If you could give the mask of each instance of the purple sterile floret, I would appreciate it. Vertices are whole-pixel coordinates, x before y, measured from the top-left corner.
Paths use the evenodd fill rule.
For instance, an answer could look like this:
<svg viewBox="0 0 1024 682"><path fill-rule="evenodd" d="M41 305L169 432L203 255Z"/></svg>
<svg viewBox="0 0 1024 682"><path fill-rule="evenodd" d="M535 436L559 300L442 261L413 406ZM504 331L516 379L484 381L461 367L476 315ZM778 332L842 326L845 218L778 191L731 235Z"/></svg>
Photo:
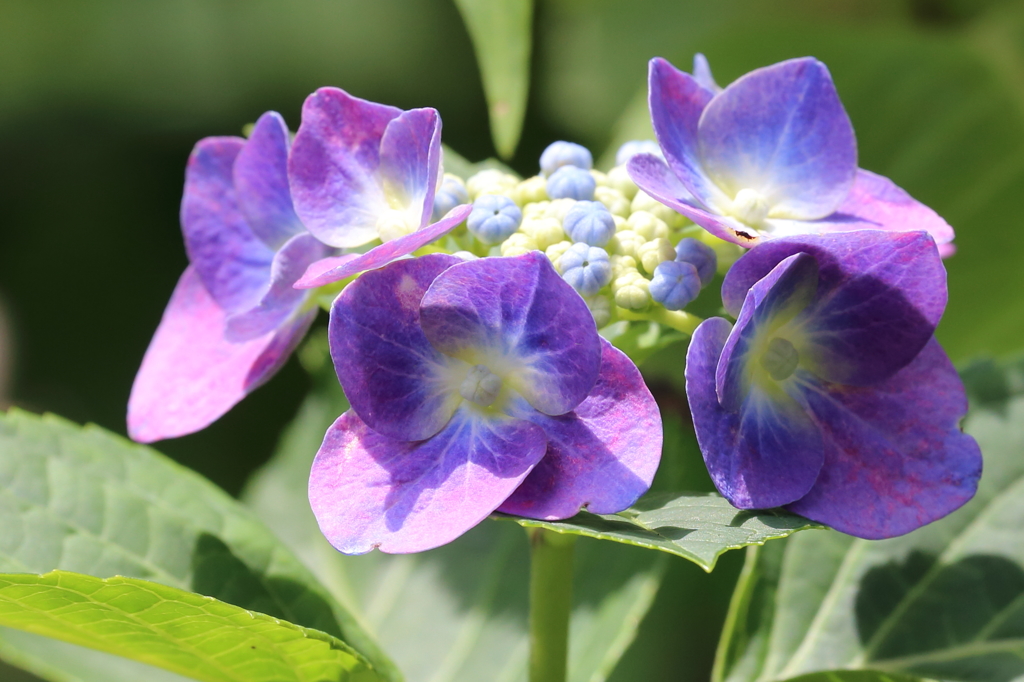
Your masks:
<svg viewBox="0 0 1024 682"><path fill-rule="evenodd" d="M579 201L588 201L593 200L596 187L596 181L591 173L575 166L567 165L559 168L547 179L546 186L547 195L552 199L560 199L567 198Z"/></svg>
<svg viewBox="0 0 1024 682"><path fill-rule="evenodd" d="M550 144L542 153L540 159L540 170L542 176L549 177L563 166L571 166L590 171L593 165L593 160L591 152L581 145L566 141L557 141Z"/></svg>
<svg viewBox="0 0 1024 682"><path fill-rule="evenodd" d="M474 201L472 211L467 219L467 229L482 242L486 244L497 244L503 241L513 234L519 227L522 221L522 211L511 198L501 195L486 194L479 197Z"/></svg>
<svg viewBox="0 0 1024 682"><path fill-rule="evenodd" d="M700 292L701 282L697 269L689 263L676 261L666 261L659 264L656 268L649 288L652 299L670 310L680 310L694 300Z"/></svg>
<svg viewBox="0 0 1024 682"><path fill-rule="evenodd" d="M604 249L584 243L575 243L558 259L557 266L562 274L562 278L583 296L592 296L612 280L612 269L608 254Z"/></svg>
<svg viewBox="0 0 1024 682"><path fill-rule="evenodd" d="M292 285L311 263L333 255L336 251L305 232L292 209L287 176L289 133L280 116L270 111L259 118L249 139L223 137L200 140L189 159L181 212L182 228L190 265L178 285L136 377L128 410L129 433L133 438L147 442L191 433L210 424L277 370L304 333L314 315L309 304L309 293L293 290Z"/></svg>
<svg viewBox="0 0 1024 682"><path fill-rule="evenodd" d="M717 488L736 506L751 509L786 505L795 512L860 537L879 538L903 534L955 510L974 495L982 463L976 443L957 428L967 408L963 388L951 364L932 336L945 302L945 274L932 238L926 233L860 232L780 238L752 248L729 272L722 290L727 309L738 317L735 326L720 318L707 319L694 333L686 361L687 393L701 450Z"/></svg>
<svg viewBox="0 0 1024 682"><path fill-rule="evenodd" d="M923 230L932 234L946 256L952 252L953 229L935 213L912 198L888 180L857 168L857 149L852 127L825 66L812 58L793 59L750 72L719 92L699 59L695 63L695 77L681 71L659 57L650 62L649 101L653 124L665 161L647 153L634 156L627 165L631 176L641 189L719 237L749 247L761 241L795 234L841 232L869 229L903 231Z"/></svg>
<svg viewBox="0 0 1024 682"><path fill-rule="evenodd" d="M565 518L588 506L603 512L620 511L649 487L661 452L660 420L657 407L629 359L600 339L584 301L557 274L540 253L512 258L486 258L468 261L441 254L397 261L359 278L342 292L331 311L330 342L338 376L353 407L332 426L315 460L310 480L310 501L324 534L341 552L362 553L377 547L388 552L422 551L450 541L505 503L534 517ZM528 476L542 462L537 478Z"/></svg>
<svg viewBox="0 0 1024 682"><path fill-rule="evenodd" d="M604 247L615 233L616 228L613 216L603 203L596 201L578 201L569 209L563 220L563 228L573 242L582 242L592 246Z"/></svg>

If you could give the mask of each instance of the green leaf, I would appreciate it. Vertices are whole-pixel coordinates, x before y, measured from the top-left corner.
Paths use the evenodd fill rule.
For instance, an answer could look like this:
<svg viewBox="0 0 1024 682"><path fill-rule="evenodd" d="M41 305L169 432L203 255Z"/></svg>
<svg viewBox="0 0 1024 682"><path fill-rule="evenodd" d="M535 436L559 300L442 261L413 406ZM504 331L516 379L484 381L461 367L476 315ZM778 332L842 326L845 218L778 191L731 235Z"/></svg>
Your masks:
<svg viewBox="0 0 1024 682"><path fill-rule="evenodd" d="M362 657L344 643L326 633L302 627L203 596L148 581L119 577L104 579L60 570L39 576L28 574L0 574L0 624L142 661L205 682L370 682L380 679Z"/></svg>
<svg viewBox="0 0 1024 682"><path fill-rule="evenodd" d="M247 509L210 482L147 447L137 445L94 426L80 427L55 416L40 417L17 411L0 416L0 529L0 572L40 573L57 569L105 577L119 575L152 580L329 633L352 644L387 675L390 663L352 617L281 542Z"/></svg>
<svg viewBox="0 0 1024 682"><path fill-rule="evenodd" d="M483 82L491 124L492 139L500 157L511 158L519 141L525 113L529 87L533 1L529 0L455 0L472 40Z"/></svg>
<svg viewBox="0 0 1024 682"><path fill-rule="evenodd" d="M802 674L833 669L873 670L948 680L1003 682L1024 673L1024 458L1020 457L1024 447L1024 392L1020 383L1024 361L1003 366L1005 399L973 407L964 428L977 439L985 455L985 471L976 497L965 506L946 518L903 537L873 543L836 533L803 533L788 540L777 570L769 563L758 570L762 577L753 594L772 612L755 619L736 618L726 630L725 639L746 640L749 644L720 650L717 680L744 682L786 680ZM742 583L733 600L734 611L741 612L749 591ZM983 376L986 388L992 380L990 371Z"/></svg>
<svg viewBox="0 0 1024 682"><path fill-rule="evenodd" d="M814 673L793 678L788 682L918 682L921 678L906 675L892 674L877 671L861 670L835 670Z"/></svg>
<svg viewBox="0 0 1024 682"><path fill-rule="evenodd" d="M417 555L387 555L376 552L360 556L344 556L335 551L320 534L305 497L310 462L328 426L348 407L326 355L316 356L311 345L302 355L303 362L314 374L316 387L285 434L274 458L251 482L243 497L393 655L409 682L472 680L525 682L528 650L527 609L528 549L525 532L515 524L488 520L451 544ZM600 682L606 679L636 634L637 627L652 602L667 565L668 556L610 543L582 540L576 544L574 602L570 640L569 678L571 682Z"/></svg>
<svg viewBox="0 0 1024 682"><path fill-rule="evenodd" d="M540 527L557 532L574 534L659 550L686 558L710 572L721 554L731 549L763 544L768 540L784 538L799 530L822 529L821 525L782 510L754 511L738 510L718 494L711 493L649 493L632 507L617 514L601 515L584 512L564 521L543 521L511 516L523 527Z"/></svg>

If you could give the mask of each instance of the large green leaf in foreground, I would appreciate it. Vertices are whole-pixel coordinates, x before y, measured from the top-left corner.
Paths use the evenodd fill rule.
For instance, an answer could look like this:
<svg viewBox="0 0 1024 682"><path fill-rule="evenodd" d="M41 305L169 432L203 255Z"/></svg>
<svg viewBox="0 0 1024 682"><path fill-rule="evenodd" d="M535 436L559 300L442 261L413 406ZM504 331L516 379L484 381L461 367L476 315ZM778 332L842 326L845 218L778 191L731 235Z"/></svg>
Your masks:
<svg viewBox="0 0 1024 682"><path fill-rule="evenodd" d="M789 539L783 549L765 548L751 559L732 606L736 616L725 634L737 644L721 648L716 679L740 682L783 680L820 670L861 669L974 682L1002 682L1024 675L1024 392L1021 388L1024 365L1004 366L1000 381L992 375L996 368L966 374L974 405L964 426L978 441L985 456L985 470L976 498L952 515L903 537L875 543L835 533L805 533Z"/></svg>
<svg viewBox="0 0 1024 682"><path fill-rule="evenodd" d="M279 540L246 508L205 479L147 447L134 444L94 426L80 427L53 416L39 417L14 410L0 419L0 572L42 573L57 569L103 577L118 575L148 579L336 635L360 651L383 673L391 670L390 663L353 618ZM30 648L49 666L60 665L60 657L49 660L42 645ZM0 655L12 648L0 645Z"/></svg>
<svg viewBox="0 0 1024 682"><path fill-rule="evenodd" d="M527 588L529 561L526 534L513 522L488 520L448 546L415 555L394 556L374 552L361 556L341 556L322 538L305 498L310 464L327 428L347 406L324 351L309 343L300 355L307 366L317 365L318 385L287 432L273 461L252 480L245 497L261 517L302 557L324 583L353 611L392 655L409 682L449 682L465 680L525 682L528 651L527 618ZM586 539L576 543L574 594L568 678L573 682L600 682L606 679L632 640L640 622L654 598L669 557L661 553Z"/></svg>
<svg viewBox="0 0 1024 682"><path fill-rule="evenodd" d="M307 629L196 594L146 581L119 577L104 579L59 570L44 575L0 574L0 624L143 661L206 682L373 682L380 679L362 658L340 640L319 631Z"/></svg>

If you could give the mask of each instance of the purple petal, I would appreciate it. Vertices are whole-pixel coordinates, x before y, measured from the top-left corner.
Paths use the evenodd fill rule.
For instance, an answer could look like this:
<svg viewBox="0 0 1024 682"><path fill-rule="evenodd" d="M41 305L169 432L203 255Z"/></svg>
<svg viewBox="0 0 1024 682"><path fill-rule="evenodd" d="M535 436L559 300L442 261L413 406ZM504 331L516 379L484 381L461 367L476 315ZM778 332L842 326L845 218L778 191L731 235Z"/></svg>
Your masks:
<svg viewBox="0 0 1024 682"><path fill-rule="evenodd" d="M756 338L768 328L779 329L806 309L817 293L819 273L815 258L801 252L785 259L765 277L753 285L747 294L745 302L721 354L716 373L716 391L723 409L734 412L739 410L745 395L748 363L761 361L749 356Z"/></svg>
<svg viewBox="0 0 1024 682"><path fill-rule="evenodd" d="M704 172L731 198L745 187L759 192L772 208L769 217L808 220L829 216L843 203L853 185L857 167L857 148L852 126L825 65L811 57L786 61L750 72L727 87L709 103L701 116L698 129L700 156Z"/></svg>
<svg viewBox="0 0 1024 682"><path fill-rule="evenodd" d="M313 262L318 262L333 250L308 233L301 233L291 238L276 254L271 269L270 286L257 305L247 311L230 316L227 321L226 339L234 342L246 341L263 335L279 327L301 307L308 297L308 293L297 289L292 286Z"/></svg>
<svg viewBox="0 0 1024 682"><path fill-rule="evenodd" d="M676 68L662 58L653 58L649 64L649 106L655 133L669 166L690 193L706 205L713 195L719 192L702 169L699 152L698 126L702 113L714 96L690 75Z"/></svg>
<svg viewBox="0 0 1024 682"><path fill-rule="evenodd" d="M807 387L805 395L825 435L825 463L815 485L805 497L788 506L790 510L849 534L868 539L880 539L904 534L946 515L963 505L974 495L982 468L981 452L973 438L961 432L958 424L967 411L967 400L956 371L934 338L913 362L881 385L858 388L817 383Z"/></svg>
<svg viewBox="0 0 1024 682"><path fill-rule="evenodd" d="M485 416L474 408L466 407L457 411L445 429L428 440L415 442L393 440L374 431L361 422L354 411L345 412L330 428L313 464L309 485L309 500L322 532L337 550L351 554L364 553L376 548L389 553L407 553L427 550L450 542L483 520L507 498L544 454L546 441L542 429L528 422L503 416Z"/></svg>
<svg viewBox="0 0 1024 682"><path fill-rule="evenodd" d="M400 109L356 98L337 88L321 88L307 98L303 106L302 121L295 138L288 166L289 178L295 210L309 231L330 246L350 248L360 246L377 238L376 218L388 207L378 178L381 141L388 123L402 113Z"/></svg>
<svg viewBox="0 0 1024 682"><path fill-rule="evenodd" d="M225 314L206 290L193 267L188 267L179 281L144 358L133 385L128 407L128 432L138 442L151 442L199 431L217 419L276 372L290 355L314 319L316 311L294 316L276 331L243 343L231 343L224 338Z"/></svg>
<svg viewBox="0 0 1024 682"><path fill-rule="evenodd" d="M693 76L694 80L713 95L720 93L722 89L715 81L709 64L707 58L701 52L694 55L693 66Z"/></svg>
<svg viewBox="0 0 1024 682"><path fill-rule="evenodd" d="M462 205L453 209L440 221L410 234L380 245L363 254L347 254L332 260L325 260L312 264L303 276L296 282L295 287L301 289L314 288L345 279L360 272L378 268L419 249L449 232L464 221L472 210L472 205Z"/></svg>
<svg viewBox="0 0 1024 682"><path fill-rule="evenodd" d="M601 514L615 513L630 506L649 488L661 457L662 429L660 413L637 368L629 358L603 339L601 373L591 393L573 412L553 418L533 411L534 423L543 428L549 440L545 456L518 488L499 508L501 512L542 519L563 519L574 515L582 508Z"/></svg>
<svg viewBox="0 0 1024 682"><path fill-rule="evenodd" d="M445 354L463 359L471 365L482 364L501 377L536 409L548 415L564 414L579 405L591 391L598 377L601 361L601 344L593 318L583 299L556 272L543 254L532 252L515 258L487 258L459 264L440 274L423 297L420 314L423 330L433 347Z"/></svg>
<svg viewBox="0 0 1024 682"><path fill-rule="evenodd" d="M760 236L744 224L730 217L717 215L710 213L699 205L690 192L662 160L653 155L645 154L633 155L628 163L627 168L629 175L642 190L662 203L683 215L721 239L747 247L760 243Z"/></svg>
<svg viewBox="0 0 1024 682"><path fill-rule="evenodd" d="M267 285L274 252L255 236L238 207L232 171L236 159L244 144L244 139L231 137L215 137L202 139L192 151L187 165L185 186L181 209L181 222L189 259L207 290L220 307L231 312L247 309L256 303Z"/></svg>
<svg viewBox="0 0 1024 682"><path fill-rule="evenodd" d="M770 508L798 500L810 490L817 477L823 461L822 435L819 429L796 401L780 390L769 394L757 386L752 386L738 412L727 411L719 403L716 392L715 377L717 365L731 328L724 318L709 318L698 327L691 340L685 368L686 390L698 442L711 477L719 491L735 506L742 509Z"/></svg>
<svg viewBox="0 0 1024 682"><path fill-rule="evenodd" d="M431 216L439 166L441 161L441 121L436 110L428 108L405 111L388 124L382 139L380 149L380 170L385 194L392 208L406 208L415 210L418 228L426 225Z"/></svg>
<svg viewBox="0 0 1024 682"><path fill-rule="evenodd" d="M386 268L366 273L345 289L333 303L329 326L329 341L336 372L353 409L368 426L383 435L400 440L420 440L434 435L444 427L461 401L457 383L447 380L461 363L440 353L432 347L421 329L419 307L425 291L439 274L461 260L448 255L435 254L397 262Z"/></svg>
<svg viewBox="0 0 1024 682"><path fill-rule="evenodd" d="M806 366L824 380L843 384L868 385L886 379L913 360L931 337L945 307L947 291L945 270L931 237L925 232L858 231L847 233L780 238L764 242L741 257L728 273L723 284L723 302L730 313L737 314L746 291L785 258L800 252L811 254L819 265L819 297L814 310L806 313L809 321L805 329L810 345Z"/></svg>
<svg viewBox="0 0 1024 682"><path fill-rule="evenodd" d="M282 117L277 112L266 112L258 120L234 164L233 175L239 206L254 234L272 249L279 249L289 238L306 231L294 211L288 183L287 164L289 145L289 131Z"/></svg>

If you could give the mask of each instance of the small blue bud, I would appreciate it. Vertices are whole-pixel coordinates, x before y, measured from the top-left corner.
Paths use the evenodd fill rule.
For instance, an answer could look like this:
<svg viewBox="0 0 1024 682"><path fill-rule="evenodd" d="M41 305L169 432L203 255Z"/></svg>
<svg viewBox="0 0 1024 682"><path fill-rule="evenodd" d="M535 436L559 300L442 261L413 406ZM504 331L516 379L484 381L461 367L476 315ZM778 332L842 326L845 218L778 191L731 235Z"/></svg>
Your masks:
<svg viewBox="0 0 1024 682"><path fill-rule="evenodd" d="M657 142L649 140L634 140L627 142L620 146L616 154L615 162L617 166L626 164L634 155L646 153L655 155L664 158L661 149Z"/></svg>
<svg viewBox="0 0 1024 682"><path fill-rule="evenodd" d="M597 182L589 171L573 166L563 166L557 170L547 179L546 188L548 196L552 199L570 198L577 200L593 200Z"/></svg>
<svg viewBox="0 0 1024 682"><path fill-rule="evenodd" d="M450 177L444 179L440 188L435 195L431 221L435 222L439 220L451 210L459 205L469 203L469 198L467 190L464 184L460 181Z"/></svg>
<svg viewBox="0 0 1024 682"><path fill-rule="evenodd" d="M512 199L502 195L485 194L477 198L467 221L468 230L485 244L497 244L503 241L516 232L522 220L522 212Z"/></svg>
<svg viewBox="0 0 1024 682"><path fill-rule="evenodd" d="M563 279L582 295L591 297L612 280L612 270L608 254L604 249L584 243L575 243L560 258L557 265L562 274Z"/></svg>
<svg viewBox="0 0 1024 682"><path fill-rule="evenodd" d="M656 266L649 288L650 294L653 300L662 304L667 310L680 310L696 298L701 288L701 282L697 270L692 264L678 261L665 261Z"/></svg>
<svg viewBox="0 0 1024 682"><path fill-rule="evenodd" d="M676 246L676 261L692 264L699 274L701 286L707 286L715 275L717 267L717 254L711 247L693 238L685 238Z"/></svg>
<svg viewBox="0 0 1024 682"><path fill-rule="evenodd" d="M616 227L612 213L599 201L578 201L567 213L563 221L563 228L573 242L582 242L592 246L604 246L616 232Z"/></svg>
<svg viewBox="0 0 1024 682"><path fill-rule="evenodd" d="M540 158L540 169L543 176L550 177L555 171L564 166L571 166L590 171L593 165L593 159L590 151L580 145L565 141L556 141L545 149Z"/></svg>

